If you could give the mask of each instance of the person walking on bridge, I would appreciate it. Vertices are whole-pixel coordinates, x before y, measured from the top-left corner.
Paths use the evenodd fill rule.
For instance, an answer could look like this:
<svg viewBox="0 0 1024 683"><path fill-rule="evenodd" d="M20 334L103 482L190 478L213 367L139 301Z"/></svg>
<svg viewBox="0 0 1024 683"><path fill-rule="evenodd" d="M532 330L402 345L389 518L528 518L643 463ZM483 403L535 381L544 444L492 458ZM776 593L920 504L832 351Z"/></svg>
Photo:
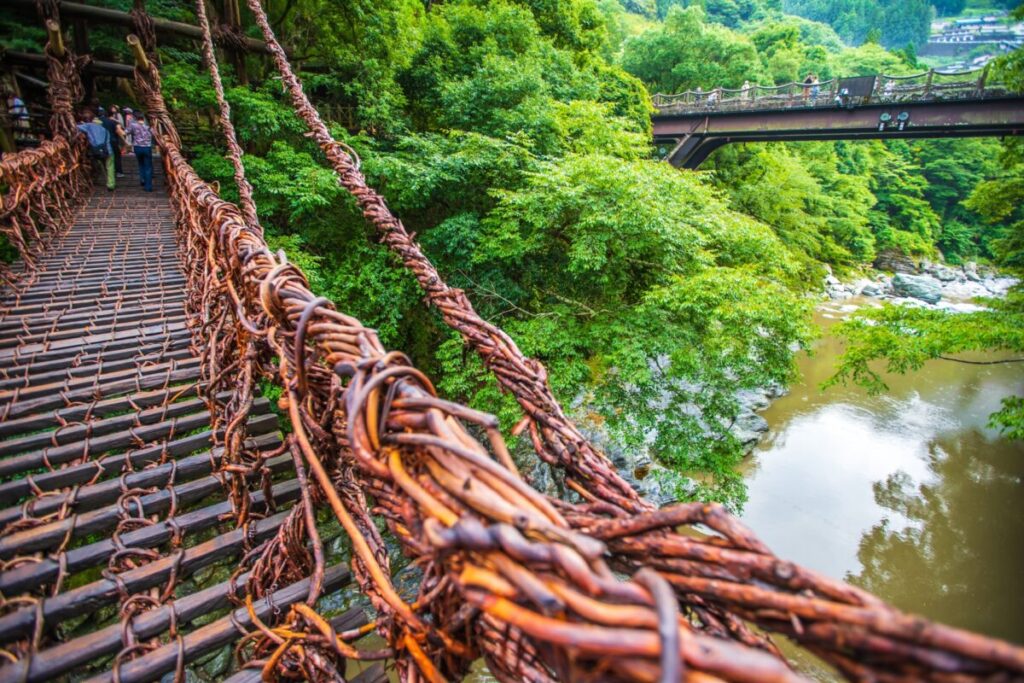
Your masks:
<svg viewBox="0 0 1024 683"><path fill-rule="evenodd" d="M115 190L115 171L111 136L99 118L95 117L90 110L84 110L80 117L80 122L76 128L88 137L89 147L89 157L104 169L106 177L106 186L109 192Z"/></svg>
<svg viewBox="0 0 1024 683"><path fill-rule="evenodd" d="M110 112L104 111L102 107L99 108L100 120L101 124L109 133L112 150L112 156L114 164L116 177L120 178L124 176L121 157L121 151L122 143L126 143L124 130L113 116L113 110L113 105Z"/></svg>
<svg viewBox="0 0 1024 683"><path fill-rule="evenodd" d="M134 120L129 124L128 132L131 136L135 155L138 162L140 185L148 192L153 192L153 168L152 145L152 132L149 126L144 112L138 110L135 114Z"/></svg>

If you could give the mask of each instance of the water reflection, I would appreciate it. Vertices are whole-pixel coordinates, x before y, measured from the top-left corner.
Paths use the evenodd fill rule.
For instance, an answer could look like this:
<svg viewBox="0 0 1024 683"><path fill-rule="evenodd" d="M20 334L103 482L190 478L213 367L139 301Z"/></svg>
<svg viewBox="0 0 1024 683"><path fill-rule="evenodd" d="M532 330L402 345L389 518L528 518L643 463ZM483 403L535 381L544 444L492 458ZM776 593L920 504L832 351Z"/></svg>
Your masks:
<svg viewBox="0 0 1024 683"><path fill-rule="evenodd" d="M939 361L910 376L892 378L890 393L872 398L855 388L840 387L823 393L817 387L831 375L840 346L827 330L845 311L822 312L820 319L827 331L813 357L800 360L804 381L764 412L774 435L756 452L748 470L749 500L743 517L777 553L834 576L854 581L904 609L956 625L1024 643L1024 591L1020 587L1024 557L1024 445L1004 440L984 425L1003 397L1022 390L1024 368L1010 365L972 366Z"/></svg>
<svg viewBox="0 0 1024 683"><path fill-rule="evenodd" d="M911 521L903 525L884 518L862 536L858 556L862 569L849 579L904 609L937 615L957 625L1019 642L1024 641L1024 590L1020 590L1024 560L1024 517L1019 513L1024 461L991 448L991 441L977 429L956 437L936 440L929 449L928 466L932 476L927 483L916 483L901 471L874 485L874 496L879 505Z"/></svg>

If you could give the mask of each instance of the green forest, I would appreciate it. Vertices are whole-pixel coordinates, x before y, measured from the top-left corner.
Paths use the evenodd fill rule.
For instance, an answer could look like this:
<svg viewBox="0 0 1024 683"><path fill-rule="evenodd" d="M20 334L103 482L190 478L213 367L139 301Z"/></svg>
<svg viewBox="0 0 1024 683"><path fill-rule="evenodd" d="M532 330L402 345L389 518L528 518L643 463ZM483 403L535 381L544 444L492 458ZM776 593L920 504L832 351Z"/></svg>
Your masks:
<svg viewBox="0 0 1024 683"><path fill-rule="evenodd" d="M933 16L961 12L960 2L839 0L374 0L269 0L267 10L309 93L336 135L359 152L364 172L452 285L465 289L480 314L503 327L527 354L545 362L555 394L587 428L604 431L623 449L644 450L676 474L671 483L680 498L722 501L741 508L746 492L737 470L744 448L730 430L738 414L737 390L792 382L795 358L817 335L810 319L827 266L840 275L857 273L886 251L955 264L976 260L1024 271L1024 159L1020 145L991 139L784 143L725 146L697 171L680 171L654 157L651 141L651 94L754 83L769 85L817 77L920 73L917 53ZM380 245L284 98L270 61L250 54L243 73L221 60L249 179L271 241L309 274L313 288L379 331L386 346L403 350L438 381L443 395L498 414L509 429L521 414L459 337L426 308L413 277ZM959 316L891 307L848 325L851 348L837 378L884 388L873 361L888 357L890 370L907 371L938 355L974 348L1024 349L1023 300L1013 295L994 311ZM194 44L169 39L161 48L164 91L198 173L235 199L232 175L215 122L213 90ZM96 30L91 39L96 58L130 62L120 34ZM153 15L195 23L190 4L165 0L146 4ZM13 48L38 50L43 32L3 26ZM1023 406L1016 400L1006 403L998 423L1019 437ZM995 66L1024 86L1022 58L1016 53ZM128 89L99 94L100 101L131 102ZM129 0L107 0L106 5L129 10ZM247 32L258 35L243 13Z"/></svg>

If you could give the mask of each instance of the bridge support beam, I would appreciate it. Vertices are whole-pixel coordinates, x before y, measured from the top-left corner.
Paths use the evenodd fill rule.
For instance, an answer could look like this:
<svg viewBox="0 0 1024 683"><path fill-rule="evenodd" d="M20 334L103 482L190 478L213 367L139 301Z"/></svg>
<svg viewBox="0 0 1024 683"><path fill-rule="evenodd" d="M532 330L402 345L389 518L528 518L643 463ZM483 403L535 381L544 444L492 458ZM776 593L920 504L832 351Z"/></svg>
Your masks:
<svg viewBox="0 0 1024 683"><path fill-rule="evenodd" d="M781 110L755 110L722 112L662 113L653 116L654 139L668 162L680 168L696 168L717 148L732 142L750 142L908 138L974 137L1024 135L1024 96L996 98L877 104L853 107L824 107Z"/></svg>

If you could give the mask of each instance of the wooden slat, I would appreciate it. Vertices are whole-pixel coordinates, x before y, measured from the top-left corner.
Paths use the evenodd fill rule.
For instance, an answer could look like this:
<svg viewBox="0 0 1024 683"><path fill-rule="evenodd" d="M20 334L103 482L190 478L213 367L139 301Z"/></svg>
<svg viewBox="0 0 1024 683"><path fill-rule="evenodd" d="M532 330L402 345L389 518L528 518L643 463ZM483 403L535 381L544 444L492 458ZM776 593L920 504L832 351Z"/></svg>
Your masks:
<svg viewBox="0 0 1024 683"><path fill-rule="evenodd" d="M0 477L6 477L47 467L47 462L51 466L60 465L83 458L88 459L99 456L105 452L134 445L150 443L209 426L210 420L210 412L205 410L196 413L183 415L161 422L63 445L50 447L8 457L0 461Z"/></svg>
<svg viewBox="0 0 1024 683"><path fill-rule="evenodd" d="M102 532L114 527L120 517L116 505L80 514L74 514L64 519L47 523L0 537L0 558L4 559L40 550L50 549L62 543L67 538L76 538L86 534ZM222 485L218 476L209 476L143 496L138 499L146 515L165 512L174 502L179 506L191 505L221 490Z"/></svg>
<svg viewBox="0 0 1024 683"><path fill-rule="evenodd" d="M237 529L190 548L184 549L138 568L120 573L117 578L128 593L133 594L165 583L174 570L179 580L206 566L235 557L241 550L247 535L249 542L258 543L274 535L289 513L285 511L267 518L250 522L247 530ZM114 580L105 578L100 580L40 601L43 623L53 625L76 614L89 613L118 598L118 585ZM34 627L38 609L26 606L0 617L0 641L8 641L28 635Z"/></svg>
<svg viewBox="0 0 1024 683"><path fill-rule="evenodd" d="M122 492L122 488L148 488L165 486L171 481L181 482L188 481L210 474L213 468L219 465L223 453L220 447L157 466L145 468L120 477L85 486L73 485L69 490L49 493L31 499L23 503L0 510L0 528L21 518L26 514L37 519L57 511L67 504L72 512L79 513L95 509L116 501ZM259 450L270 450L281 444L281 435L277 432L257 436L248 440L249 447ZM56 485L55 489L64 488Z"/></svg>
<svg viewBox="0 0 1024 683"><path fill-rule="evenodd" d="M178 384L190 384L200 379L200 372L198 366L176 371L141 375L119 380L97 387L86 387L67 392L41 396L27 401L16 401L0 407L0 414L4 415L4 419L17 418L40 412L66 407L72 403L99 400L129 393L139 392L149 389L163 388Z"/></svg>
<svg viewBox="0 0 1024 683"><path fill-rule="evenodd" d="M135 426L150 425L168 419L205 410L205 401L197 398L162 406L152 407L138 412L125 414L110 418L69 425L56 431L42 432L0 442L0 457L8 456L36 448L48 446L59 446L81 441L86 438L104 436Z"/></svg>
<svg viewBox="0 0 1024 683"><path fill-rule="evenodd" d="M170 541L176 531L184 535L201 531L215 526L226 519L232 519L233 508L230 500L183 514L119 536L124 547L141 548L153 548ZM28 591L53 583L58 576L60 564L56 559L44 558L37 562L27 563L0 573L0 593L11 595L19 592ZM113 539L105 539L66 552L64 563L66 571L72 573L106 562L116 549ZM300 494L298 480L292 479L275 485L272 489L272 500L279 506L296 500ZM283 456L267 463L272 471L281 472L291 461L290 456ZM250 497L254 505L261 506L265 500L264 492L256 491Z"/></svg>
<svg viewBox="0 0 1024 683"><path fill-rule="evenodd" d="M197 395L198 384L184 386L167 389L159 389L140 392L130 395L67 406L48 412L28 415L21 418L0 421L0 437L9 437L14 435L57 426L65 422L73 422L88 419L100 418L121 412L134 406L144 408L162 404L180 393L180 401Z"/></svg>
<svg viewBox="0 0 1024 683"><path fill-rule="evenodd" d="M247 608L235 609L232 615L215 621L184 636L182 645L186 662L235 640L239 636L235 623L245 628L254 628ZM155 679L163 674L174 670L179 656L179 644L170 643L121 666L119 675L121 683L141 683ZM254 610L260 619L267 619L275 609L284 610L292 604L305 599L308 593L309 580L305 579L272 594L269 599L259 600L254 603ZM324 579L324 592L333 592L349 581L349 570L339 565L326 569ZM113 672L108 672L89 679L87 683L114 683Z"/></svg>

